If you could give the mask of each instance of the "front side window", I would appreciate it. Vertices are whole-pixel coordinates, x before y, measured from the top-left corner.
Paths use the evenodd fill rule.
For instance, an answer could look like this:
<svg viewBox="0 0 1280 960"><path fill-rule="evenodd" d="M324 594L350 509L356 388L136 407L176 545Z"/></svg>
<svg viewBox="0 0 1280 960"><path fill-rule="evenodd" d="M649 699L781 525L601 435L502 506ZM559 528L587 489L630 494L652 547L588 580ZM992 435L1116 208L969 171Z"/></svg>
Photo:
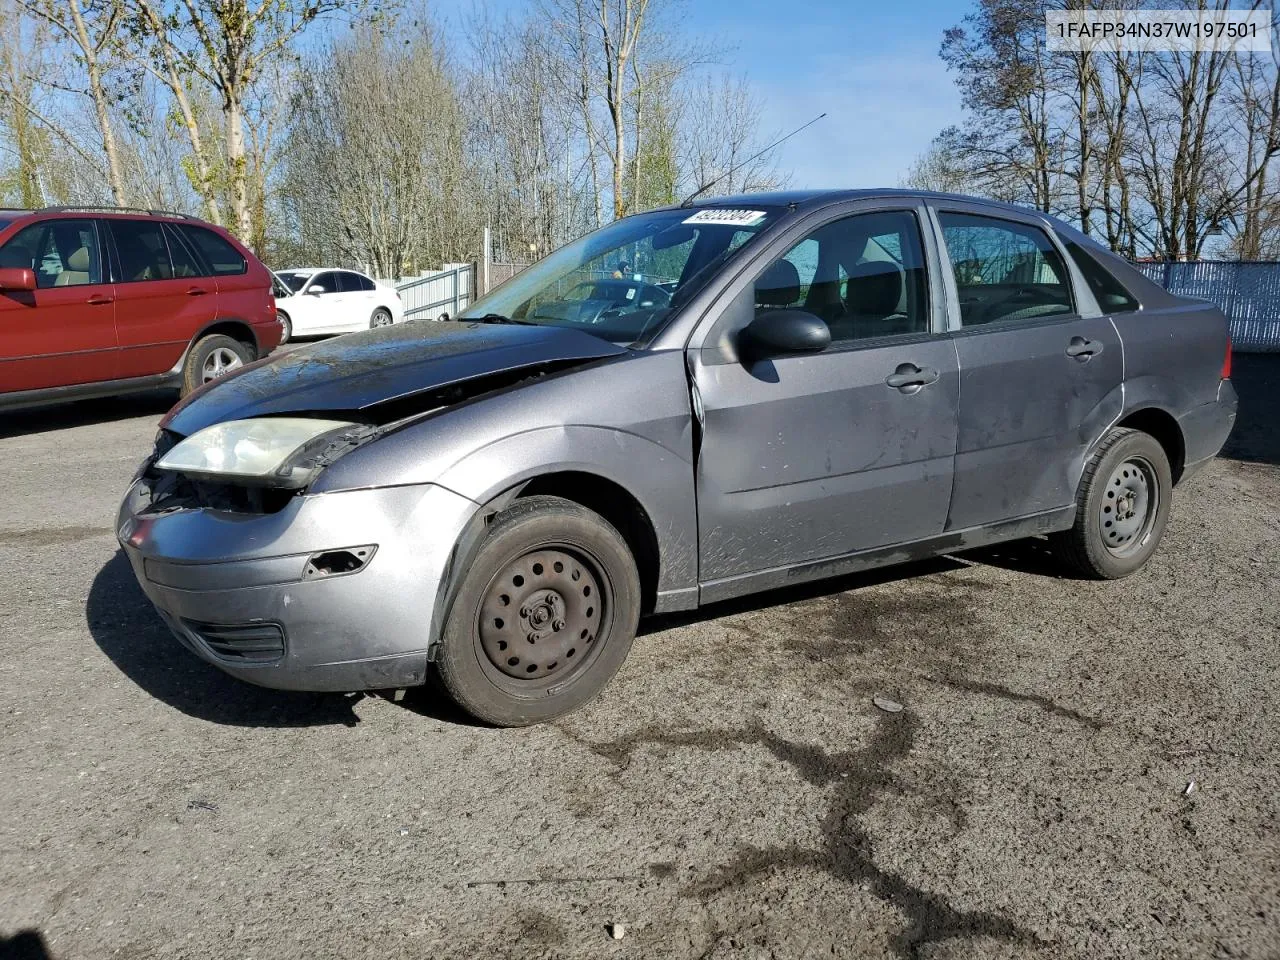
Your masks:
<svg viewBox="0 0 1280 960"><path fill-rule="evenodd" d="M207 228L188 223L174 225L195 249L201 254L210 267L215 276L244 274L247 270L246 258L230 243L216 232Z"/></svg>
<svg viewBox="0 0 1280 960"><path fill-rule="evenodd" d="M958 292L962 327L969 327L999 322L1022 321L1074 313L1074 309L1067 272L1061 258L1044 231L1036 227L990 217L942 211L939 217Z"/></svg>
<svg viewBox="0 0 1280 960"><path fill-rule="evenodd" d="M1111 273L1079 244L1063 237L1069 255L1076 264L1103 312L1109 314L1129 312L1139 309L1140 303Z"/></svg>
<svg viewBox="0 0 1280 960"><path fill-rule="evenodd" d="M918 221L913 212L889 211L854 215L821 226L767 268L755 283L756 313L778 308L805 310L822 318L830 330L833 342L846 342L888 336L927 333L929 326L926 268Z"/></svg>
<svg viewBox="0 0 1280 960"><path fill-rule="evenodd" d="M22 229L0 249L0 266L32 269L36 275L37 287L41 289L63 286L98 284L103 282L97 235L93 220L45 220Z"/></svg>
<svg viewBox="0 0 1280 960"><path fill-rule="evenodd" d="M279 271L276 275L277 279L292 293L299 293L306 285L312 274L306 272L290 271Z"/></svg>
<svg viewBox="0 0 1280 960"><path fill-rule="evenodd" d="M711 279L734 251L747 244L777 219L777 212L769 208L737 209L708 206L656 211L624 218L565 246L519 274L463 312L459 318L575 328L616 343L641 343L655 335L682 304Z"/></svg>

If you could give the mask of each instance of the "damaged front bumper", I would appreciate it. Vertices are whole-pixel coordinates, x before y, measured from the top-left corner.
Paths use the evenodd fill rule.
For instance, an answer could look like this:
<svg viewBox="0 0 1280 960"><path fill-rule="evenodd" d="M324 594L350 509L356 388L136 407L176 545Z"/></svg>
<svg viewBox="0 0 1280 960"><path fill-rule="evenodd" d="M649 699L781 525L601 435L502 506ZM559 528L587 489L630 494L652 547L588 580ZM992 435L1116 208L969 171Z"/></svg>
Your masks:
<svg viewBox="0 0 1280 960"><path fill-rule="evenodd" d="M434 484L345 491L293 497L275 513L242 513L201 508L154 510L148 481L144 476L132 485L118 514L117 535L141 586L179 640L192 652L237 678L265 687L312 691L344 691L411 686L425 682L429 645L437 627L437 603L457 538L478 507L472 501Z"/></svg>

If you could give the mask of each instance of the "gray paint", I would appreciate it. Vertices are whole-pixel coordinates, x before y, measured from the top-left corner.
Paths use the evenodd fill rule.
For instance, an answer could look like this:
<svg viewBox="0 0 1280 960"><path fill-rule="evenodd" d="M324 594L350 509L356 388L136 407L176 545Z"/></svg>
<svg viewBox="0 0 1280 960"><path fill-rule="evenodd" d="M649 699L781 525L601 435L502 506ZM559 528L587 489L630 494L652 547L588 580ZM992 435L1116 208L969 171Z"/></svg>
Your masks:
<svg viewBox="0 0 1280 960"><path fill-rule="evenodd" d="M1188 463L1217 453L1234 419L1235 393L1219 377L1227 330L1218 310L1171 296L1139 277L1132 285L1144 307L1133 315L1104 316L1068 257L1077 310L1073 316L960 330L956 287L943 263L937 208L1004 216L1068 234L1069 228L1039 214L981 201L930 194L846 191L704 201L780 206L787 210L756 242L741 249L644 349L618 347L578 331L469 323L408 325L341 338L254 367L192 396L165 424L179 435L233 417L343 412L384 424L382 435L328 466L309 490L272 515L249 515L190 509L149 516L145 479L131 491L121 511L119 535L146 592L168 617L223 623L277 621L287 629L286 660L266 667L222 663L179 625L183 641L220 666L255 683L304 689L352 689L422 682L456 583L490 516L532 479L566 472L593 475L627 490L651 523L659 554L657 609L677 609L789 583L1070 526L1082 467L1099 439L1126 415L1154 408L1170 414L1183 431ZM737 351L738 333L753 314L748 291L758 273L815 227L840 216L881 209L909 209L920 218L929 274L930 333L834 345L823 352L744 363ZM360 544L378 547L374 558L354 575L304 582L301 571L311 553ZM916 390L894 389L885 380L905 362L937 370L938 379ZM1075 337L1102 345L1087 361L1067 354ZM433 390L470 384L465 398L448 406ZM394 423L376 413L394 408Z"/></svg>

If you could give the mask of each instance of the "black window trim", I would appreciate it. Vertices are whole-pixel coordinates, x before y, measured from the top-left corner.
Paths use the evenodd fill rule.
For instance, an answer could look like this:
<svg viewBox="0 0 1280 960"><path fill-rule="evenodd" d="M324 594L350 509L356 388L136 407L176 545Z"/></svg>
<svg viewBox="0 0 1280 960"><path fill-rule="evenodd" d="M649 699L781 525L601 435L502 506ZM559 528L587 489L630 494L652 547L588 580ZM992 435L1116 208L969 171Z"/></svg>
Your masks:
<svg viewBox="0 0 1280 960"><path fill-rule="evenodd" d="M974 335L989 331L1005 331L1023 327L1027 328L1071 322L1082 318L1082 292L1092 302L1092 295L1051 224L1029 213L992 209L980 204L946 203L942 205L928 205L929 213L936 232L938 263L947 292L948 328L952 335ZM1072 302L1071 312L1038 318L1015 320L1005 320L965 327L962 322L959 301L958 286L955 281L954 269L949 250L946 245L941 216L949 213L1011 223L1026 228L1039 229L1046 237L1050 245L1058 254L1067 273L1067 289Z"/></svg>
<svg viewBox="0 0 1280 960"><path fill-rule="evenodd" d="M173 249L175 242L188 255L201 271L198 278L205 279L216 279L216 273L213 269L211 264L199 249L184 236L173 223L162 222L163 227L167 242L169 242L171 265L173 261ZM196 279L194 278L178 278L182 279Z"/></svg>

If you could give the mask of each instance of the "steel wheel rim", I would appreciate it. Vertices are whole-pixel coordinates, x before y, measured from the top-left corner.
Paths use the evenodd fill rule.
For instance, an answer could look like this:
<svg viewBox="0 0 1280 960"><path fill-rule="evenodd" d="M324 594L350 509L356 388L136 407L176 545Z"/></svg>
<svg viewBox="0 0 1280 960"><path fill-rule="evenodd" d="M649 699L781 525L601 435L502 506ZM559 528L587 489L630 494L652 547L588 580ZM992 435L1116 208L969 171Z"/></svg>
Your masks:
<svg viewBox="0 0 1280 960"><path fill-rule="evenodd" d="M226 347L217 347L209 355L204 362L202 370L202 380L206 383L210 382L243 365L243 360L236 352Z"/></svg>
<svg viewBox="0 0 1280 960"><path fill-rule="evenodd" d="M567 683L587 670L605 644L612 617L611 586L597 558L579 547L556 543L530 548L505 564L485 588L478 608L475 626L477 652L481 665L493 680L516 693L538 694Z"/></svg>
<svg viewBox="0 0 1280 960"><path fill-rule="evenodd" d="M374 328L392 325L392 319L390 315L384 311L377 311L374 315L372 325Z"/></svg>
<svg viewBox="0 0 1280 960"><path fill-rule="evenodd" d="M1110 554L1119 557L1128 556L1142 548L1149 536L1158 512L1160 495L1156 473L1150 462L1141 457L1132 457L1117 465L1106 482L1104 495L1098 513L1099 527L1103 543Z"/></svg>

